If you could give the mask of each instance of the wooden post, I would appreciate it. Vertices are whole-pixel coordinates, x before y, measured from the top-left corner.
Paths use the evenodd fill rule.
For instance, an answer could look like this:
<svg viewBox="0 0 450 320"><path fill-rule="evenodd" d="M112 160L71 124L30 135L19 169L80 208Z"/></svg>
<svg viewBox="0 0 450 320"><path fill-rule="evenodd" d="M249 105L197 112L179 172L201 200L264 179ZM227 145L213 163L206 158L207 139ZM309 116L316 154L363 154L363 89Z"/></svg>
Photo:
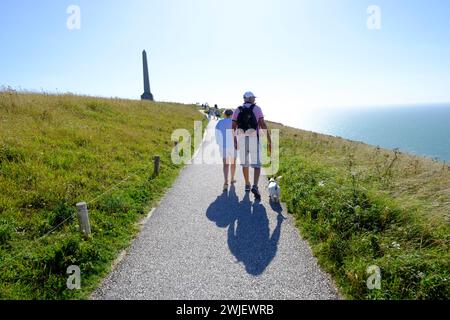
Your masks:
<svg viewBox="0 0 450 320"><path fill-rule="evenodd" d="M89 220L89 216L88 212L87 205L85 202L81 202L76 204L77 209L77 213L80 229L80 230L84 235L87 240L91 234L91 229Z"/></svg>
<svg viewBox="0 0 450 320"><path fill-rule="evenodd" d="M154 176L158 176L160 171L160 156L155 156L154 159Z"/></svg>

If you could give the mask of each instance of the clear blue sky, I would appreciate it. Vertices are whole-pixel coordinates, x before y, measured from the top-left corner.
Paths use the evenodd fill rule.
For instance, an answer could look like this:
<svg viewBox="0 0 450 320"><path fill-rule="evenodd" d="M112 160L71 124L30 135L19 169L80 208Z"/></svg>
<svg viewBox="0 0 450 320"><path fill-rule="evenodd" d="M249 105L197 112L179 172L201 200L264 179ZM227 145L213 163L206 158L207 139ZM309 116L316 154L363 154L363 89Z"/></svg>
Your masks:
<svg viewBox="0 0 450 320"><path fill-rule="evenodd" d="M217 103L222 106L235 107L240 103L243 91L254 90L268 118L282 121L291 110L313 109L322 106L347 106L439 102L450 102L450 1L446 0L338 0L222 0L130 0L126 1L92 0L55 1L51 0L1 0L0 5L0 84L34 90L69 92L93 95L139 98L142 93L141 51L146 48L149 58L151 87L156 99L166 101ZM81 29L70 31L66 28L67 8L72 3L81 8ZM381 10L381 30L369 30L366 25L368 5L377 4Z"/></svg>

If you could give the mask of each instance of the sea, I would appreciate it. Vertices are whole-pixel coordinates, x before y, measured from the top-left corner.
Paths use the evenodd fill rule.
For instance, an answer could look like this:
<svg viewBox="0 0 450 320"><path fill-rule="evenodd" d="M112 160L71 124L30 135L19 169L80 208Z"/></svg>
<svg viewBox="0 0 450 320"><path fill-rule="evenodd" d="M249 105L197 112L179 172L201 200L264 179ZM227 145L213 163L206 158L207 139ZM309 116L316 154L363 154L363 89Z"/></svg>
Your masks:
<svg viewBox="0 0 450 320"><path fill-rule="evenodd" d="M376 146L389 149L397 148L404 152L427 157L442 161L450 162L450 104L443 104L413 105L352 108L327 108L306 112L295 117L295 124L292 123L292 118L287 124L298 128L340 137L355 141L359 141Z"/></svg>

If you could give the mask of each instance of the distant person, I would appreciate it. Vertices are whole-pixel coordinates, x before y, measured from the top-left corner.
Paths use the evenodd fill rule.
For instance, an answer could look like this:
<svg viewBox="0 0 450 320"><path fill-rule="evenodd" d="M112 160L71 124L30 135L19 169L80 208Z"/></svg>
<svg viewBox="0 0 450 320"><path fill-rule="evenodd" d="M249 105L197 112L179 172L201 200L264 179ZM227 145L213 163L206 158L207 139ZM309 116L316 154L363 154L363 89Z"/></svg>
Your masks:
<svg viewBox="0 0 450 320"><path fill-rule="evenodd" d="M261 170L261 158L260 135L261 128L267 132L268 148L269 155L271 152L271 138L265 122L263 113L261 108L255 104L256 98L252 92L246 92L244 95L244 104L235 110L232 119L233 123L232 125L235 151L239 149L239 155L243 171L245 182L245 192L252 192L257 200L261 200L261 196L258 187ZM249 169L251 166L254 170L254 175L253 186L251 186L249 176Z"/></svg>
<svg viewBox="0 0 450 320"><path fill-rule="evenodd" d="M230 166L231 168L231 182L232 186L235 182L236 163L237 153L234 147L234 143L232 127L232 120L233 110L227 109L224 114L224 119L219 120L216 126L216 141L219 146L220 154L223 160L223 167L224 179L223 192L228 190L229 183L228 176L229 178Z"/></svg>
<svg viewBox="0 0 450 320"><path fill-rule="evenodd" d="M220 112L217 104L214 105L214 110L217 121L220 117Z"/></svg>
<svg viewBox="0 0 450 320"><path fill-rule="evenodd" d="M208 120L210 121L212 116L211 109L208 104L205 104L205 112L206 112L208 116Z"/></svg>
<svg viewBox="0 0 450 320"><path fill-rule="evenodd" d="M208 111L209 115L209 119L211 120L211 119L215 120L215 113L214 109L210 107Z"/></svg>

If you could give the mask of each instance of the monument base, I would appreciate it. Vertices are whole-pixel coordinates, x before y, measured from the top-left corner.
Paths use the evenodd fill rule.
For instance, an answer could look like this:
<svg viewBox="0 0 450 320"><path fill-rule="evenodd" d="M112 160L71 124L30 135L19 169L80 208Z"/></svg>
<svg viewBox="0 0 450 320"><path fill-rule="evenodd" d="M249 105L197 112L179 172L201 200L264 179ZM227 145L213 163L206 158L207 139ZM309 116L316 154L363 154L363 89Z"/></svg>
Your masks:
<svg viewBox="0 0 450 320"><path fill-rule="evenodd" d="M141 100L145 100L154 101L154 98L152 94L150 93L143 93L145 94L141 95Z"/></svg>

